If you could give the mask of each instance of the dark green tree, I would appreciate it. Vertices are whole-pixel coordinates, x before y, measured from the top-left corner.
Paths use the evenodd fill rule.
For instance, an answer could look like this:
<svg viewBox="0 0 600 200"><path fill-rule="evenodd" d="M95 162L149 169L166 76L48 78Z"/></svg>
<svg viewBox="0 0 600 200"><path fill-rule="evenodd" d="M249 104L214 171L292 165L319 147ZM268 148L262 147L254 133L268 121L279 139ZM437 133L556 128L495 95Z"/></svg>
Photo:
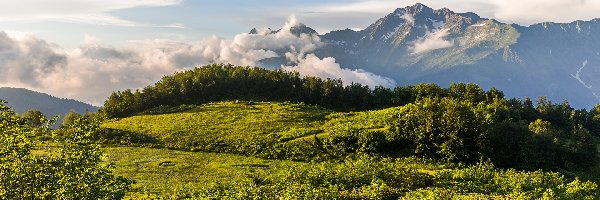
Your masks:
<svg viewBox="0 0 600 200"><path fill-rule="evenodd" d="M44 122L45 116L41 111L33 109L29 109L31 110L28 110L21 115L21 119L22 118L26 121L29 126L34 127L40 127L42 126Z"/></svg>
<svg viewBox="0 0 600 200"><path fill-rule="evenodd" d="M64 117L62 122L62 126L67 127L73 124L75 121L76 120L82 116L74 110L70 110Z"/></svg>
<svg viewBox="0 0 600 200"><path fill-rule="evenodd" d="M477 161L480 157L481 148L482 142L479 140L484 133L485 121L475 113L473 104L469 101L463 101L450 98L435 99L425 98L414 103L406 105L401 112L397 121L393 123L394 127L394 133L405 137L409 140L413 142L415 154L435 158L440 158L451 161L461 161L472 162Z"/></svg>

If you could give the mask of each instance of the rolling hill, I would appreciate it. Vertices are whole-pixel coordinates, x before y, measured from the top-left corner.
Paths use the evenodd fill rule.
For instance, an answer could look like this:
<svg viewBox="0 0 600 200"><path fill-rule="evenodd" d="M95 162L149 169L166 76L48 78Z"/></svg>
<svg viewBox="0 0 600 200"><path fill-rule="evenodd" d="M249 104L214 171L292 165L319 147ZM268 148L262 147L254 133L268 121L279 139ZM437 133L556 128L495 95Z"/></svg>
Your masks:
<svg viewBox="0 0 600 200"><path fill-rule="evenodd" d="M142 198L227 198L242 199L263 198L302 199L432 199L440 198L493 199L537 199L550 196L560 199L592 199L599 196L597 183L600 179L598 141L600 130L600 108L589 110L572 108L568 103L554 103L542 97L535 106L530 99L507 98L497 89L484 90L475 84L456 83L445 89L434 84L418 84L389 89L381 87L373 89L356 84L345 86L341 82L255 68L226 65L210 65L177 73L139 91L126 90L113 93L99 112L108 116L92 139L104 145L117 166L116 173L142 182L130 195ZM258 164L233 163L230 158L238 156L255 157ZM212 160L209 167L198 166L193 162L200 159ZM198 183L203 180L216 180L212 183ZM286 163L283 170L280 161L294 161Z"/></svg>
<svg viewBox="0 0 600 200"><path fill-rule="evenodd" d="M274 143L280 143L321 133L320 127L324 122L325 116L332 112L318 107L289 103L239 102L220 102L204 104L199 106L192 106L181 112L158 114L144 114L126 118L114 119L104 123L103 127L110 132L123 133L127 135L134 135L146 139L128 142L163 146L169 148L193 151L228 152L247 154L262 150L253 148L266 148Z"/></svg>
<svg viewBox="0 0 600 200"><path fill-rule="evenodd" d="M104 149L108 159L116 164L115 174L137 180L133 191L128 194L128 198L144 199L151 198L256 198L311 199L319 198L354 199L421 199L425 198L510 199L514 198L535 199L548 195L565 199L592 198L598 195L596 184L588 180L596 181L598 166L566 176L559 173L539 170L535 171L508 169L496 166L489 161L472 164L451 162L443 159L430 159L390 150L394 149L411 148L409 143L390 143L394 137L394 117L419 114L411 111L416 105L360 112L335 112L314 106L292 103L239 101L235 102L219 102L175 107L171 109L152 109L134 116L112 119L103 123L98 141L108 145ZM448 126L438 125L430 128L450 129L468 118L462 118ZM432 102L422 102L424 107L433 110L441 109ZM425 116L414 116L426 120L443 121ZM443 115L455 115L457 111L452 108ZM506 148L512 151L522 148L514 145ZM523 152L537 151L530 146ZM417 121L405 125L410 129L416 128L409 126ZM436 148L433 144L427 147ZM503 137L510 140L515 138Z"/></svg>

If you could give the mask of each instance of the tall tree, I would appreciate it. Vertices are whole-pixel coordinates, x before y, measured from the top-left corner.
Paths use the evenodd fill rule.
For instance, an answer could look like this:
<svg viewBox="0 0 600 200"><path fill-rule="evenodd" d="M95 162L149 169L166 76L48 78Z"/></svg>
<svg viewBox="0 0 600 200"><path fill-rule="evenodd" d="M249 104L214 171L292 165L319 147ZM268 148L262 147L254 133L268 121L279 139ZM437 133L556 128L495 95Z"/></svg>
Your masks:
<svg viewBox="0 0 600 200"><path fill-rule="evenodd" d="M82 116L74 110L70 110L64 117L62 122L62 126L67 127L73 124L75 121L76 120Z"/></svg>
<svg viewBox="0 0 600 200"><path fill-rule="evenodd" d="M30 109L22 114L21 117L22 118L26 121L29 126L34 127L40 127L43 125L43 121L46 117L45 116L41 111L33 109Z"/></svg>

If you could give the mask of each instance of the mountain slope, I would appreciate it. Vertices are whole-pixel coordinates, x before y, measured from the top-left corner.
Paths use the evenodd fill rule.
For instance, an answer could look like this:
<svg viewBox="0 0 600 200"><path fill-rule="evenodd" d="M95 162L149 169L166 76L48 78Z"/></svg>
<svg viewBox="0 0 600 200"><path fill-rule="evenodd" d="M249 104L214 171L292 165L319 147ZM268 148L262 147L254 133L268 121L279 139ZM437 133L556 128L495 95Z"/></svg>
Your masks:
<svg viewBox="0 0 600 200"><path fill-rule="evenodd" d="M364 66L374 66L369 69L375 72L385 74L403 69L408 72L415 71L437 71L461 65L470 64L516 42L517 33L513 27L491 20L483 19L472 13L457 14L447 9L434 10L421 4L415 6L398 9L361 31L356 32L357 37L353 37L349 40L340 39L339 32L333 32L323 35L323 39L330 44L327 51L321 52L322 56L338 57L342 49L348 52L354 52L354 63L358 63ZM407 77L394 72L393 78L400 79ZM341 44L355 44L350 46L337 45ZM377 66L381 69L370 69ZM342 58L340 62L348 62Z"/></svg>
<svg viewBox="0 0 600 200"><path fill-rule="evenodd" d="M361 69L393 78L401 85L423 82L432 82L446 87L452 82L474 82L485 88L495 87L506 92L511 97L527 97L547 96L552 100L558 102L568 99L573 106L591 108L600 101L600 79L593 78L600 76L600 19L567 23L539 23L527 27L514 24L507 24L491 19L482 18L474 13L456 13L446 8L435 10L422 4L400 8L378 20L363 30L357 31L348 29L330 32L319 36L325 44L314 52L319 57L334 57L341 66L353 69ZM272 66L279 66L286 63L275 63L286 59L282 57L278 59L270 58L261 64ZM313 29L303 26L303 30ZM313 33L306 31L305 35Z"/></svg>
<svg viewBox="0 0 600 200"><path fill-rule="evenodd" d="M22 113L30 109L35 109L39 110L49 118L56 115L65 116L71 109L79 113L85 113L86 111L93 112L97 111L97 107L74 100L70 99L63 99L51 96L47 94L37 92L21 88L12 88L2 87L0 90L0 99L6 100L8 104L15 112Z"/></svg>

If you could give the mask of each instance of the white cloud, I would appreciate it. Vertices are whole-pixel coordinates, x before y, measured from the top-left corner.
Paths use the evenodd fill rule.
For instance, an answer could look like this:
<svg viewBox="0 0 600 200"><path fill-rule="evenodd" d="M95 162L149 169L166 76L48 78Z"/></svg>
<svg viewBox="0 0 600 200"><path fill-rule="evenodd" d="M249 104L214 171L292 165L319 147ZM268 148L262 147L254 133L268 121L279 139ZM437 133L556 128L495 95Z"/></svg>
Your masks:
<svg viewBox="0 0 600 200"><path fill-rule="evenodd" d="M0 21L28 21L33 22L54 21L76 23L106 25L129 26L148 26L171 27L173 25L156 25L146 24L125 20L111 15L110 12L115 10L139 7L153 7L179 5L183 0L54 0L50 1L42 0L20 0L18 1L0 1ZM182 27L179 24L177 28Z"/></svg>
<svg viewBox="0 0 600 200"><path fill-rule="evenodd" d="M393 86L393 81L364 71L343 69L331 58L320 59L310 53L323 44L317 36L302 34L298 36L291 33L290 28L299 23L293 16L288 21L279 32L270 34L238 34L231 41L215 36L196 42L189 42L163 39L131 41L128 48L116 48L102 45L98 39L88 35L77 49L68 51L39 39L32 34L15 32L8 34L0 31L0 85L30 88L57 96L77 99L100 106L111 92L131 88L141 88L156 82L163 76L185 69L210 63L230 63L235 65L254 66L262 59L285 55L291 63L299 63L297 67L292 67L304 75L309 75L333 78L341 78L346 82L357 82L372 86L376 85Z"/></svg>
<svg viewBox="0 0 600 200"><path fill-rule="evenodd" d="M406 23L410 24L414 24L415 22L415 20L413 16L408 13L404 13L404 14L399 17L403 19L404 19Z"/></svg>
<svg viewBox="0 0 600 200"><path fill-rule="evenodd" d="M448 34L448 30L446 29L442 29L436 32L426 34L424 38L415 41L414 45L412 49L412 53L417 54L428 52L433 50L451 47L454 45L454 41L449 41L444 39Z"/></svg>
<svg viewBox="0 0 600 200"><path fill-rule="evenodd" d="M387 77L379 76L361 69L354 70L342 68L339 64L335 62L335 58L329 57L321 59L313 54L308 54L297 59L298 63L296 66L289 66L283 67L284 70L289 71L296 71L305 76L310 75L325 78L341 79L346 86L352 83L358 83L370 86L372 89L376 86L393 87L397 84L395 81Z"/></svg>

